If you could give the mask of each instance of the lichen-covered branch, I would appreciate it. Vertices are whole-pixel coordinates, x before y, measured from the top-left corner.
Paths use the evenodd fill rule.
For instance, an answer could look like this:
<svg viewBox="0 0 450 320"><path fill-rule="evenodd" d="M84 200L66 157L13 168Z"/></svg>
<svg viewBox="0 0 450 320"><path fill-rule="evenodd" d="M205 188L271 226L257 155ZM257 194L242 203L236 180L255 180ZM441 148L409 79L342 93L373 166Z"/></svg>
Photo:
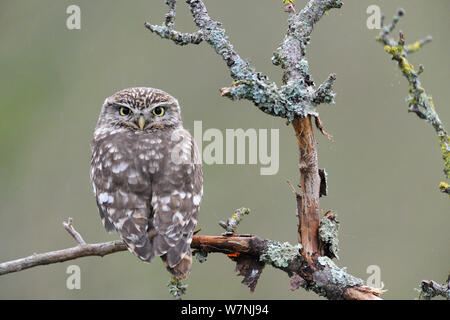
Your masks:
<svg viewBox="0 0 450 320"><path fill-rule="evenodd" d="M213 236L193 236L191 248L204 254L216 252L223 253L239 260L246 256L247 262L252 261L263 266L269 264L285 272L291 277L295 274L305 279L304 288L333 299L377 299L382 292L378 290L364 286L362 280L353 277L326 259L321 261L317 268L310 268L299 251L299 246L292 246L287 243L281 243L251 235ZM28 257L6 262L0 264L0 276L21 271L38 266L59 263L89 256L103 256L127 250L126 245L121 241L112 241L103 243L78 245L74 247L61 250L38 254L34 254ZM172 280L169 285L173 295L179 297L186 289L186 285L176 283ZM71 223L71 230L79 234Z"/></svg>
<svg viewBox="0 0 450 320"><path fill-rule="evenodd" d="M416 72L414 67L407 59L407 54L417 52L422 46L422 45L431 41L431 37L429 36L422 40L417 41L410 45L405 45L405 38L402 32L399 33L399 40L396 41L389 35L398 23L400 17L404 15L404 9L399 9L392 22L389 26L385 26L382 31L376 39L385 45L384 50L390 54L393 60L397 62L400 69L410 85L409 90L409 95L407 100L408 104L408 111L414 113L420 118L425 120L432 125L439 139L442 153L442 157L444 161L444 173L446 178L450 180L450 137L438 115L431 95L427 94L419 78L420 74L425 70L421 64ZM450 189L446 182L441 182L439 188L441 191L450 195Z"/></svg>
<svg viewBox="0 0 450 320"><path fill-rule="evenodd" d="M304 117L308 115L318 115L315 107L320 103L331 103L334 95L331 91L331 85L334 80L333 76L329 78L319 92L307 88L311 83L307 80L307 87L300 81L289 82L279 88L274 82L270 81L268 77L257 71L236 52L221 23L212 19L209 15L203 2L199 0L186 0L199 31L192 34L184 34L173 30L174 18L166 19L166 24L159 26L146 22L145 26L151 31L166 39L173 40L176 44L183 45L190 43L199 43L203 40L207 42L224 61L229 69L233 81L232 85L221 89L221 95L234 100L245 99L250 101L261 110L268 114L285 118L291 121L296 117ZM307 18L308 31L293 36L305 36L302 46L306 46L308 34L312 29L312 25L330 8L340 6L340 1L332 0L312 0L309 5L308 10L303 10L294 21ZM169 17L175 17L175 0L166 1L169 7ZM307 61L305 60L299 68L307 70ZM280 63L285 58L280 57Z"/></svg>
<svg viewBox="0 0 450 320"><path fill-rule="evenodd" d="M297 283L306 290L311 290L316 293L329 299L336 299L377 300L382 293L382 290L377 289L365 286L362 280L352 276L346 272L345 268L340 268L335 265L329 257L321 257L316 261L314 265L311 265L300 252L301 244L293 246L288 243L282 243L250 235L242 236L234 235L232 236L195 236L192 242L191 247L205 253L220 252L228 255L235 260L244 257L250 257L255 261L261 261L287 273L290 278L300 278L303 280Z"/></svg>
<svg viewBox="0 0 450 320"><path fill-rule="evenodd" d="M394 46L398 43L394 38L389 35L395 28L401 18L405 13L404 9L399 8L393 18L392 22L386 26L384 25L385 17L384 15L382 16L381 23L382 30L376 38L376 40L386 45L390 46ZM432 38L429 34L428 36L413 43L408 45L405 45L404 49L406 53L412 53L416 52L424 45L432 41Z"/></svg>
<svg viewBox="0 0 450 320"><path fill-rule="evenodd" d="M237 209L232 216L232 217L228 218L226 222L222 221L219 222L219 225L226 230L226 235L231 235L235 233L237 228L239 224L242 220L244 215L246 215L250 214L250 209L246 208L242 207L244 208Z"/></svg>
<svg viewBox="0 0 450 320"><path fill-rule="evenodd" d="M288 27L283 42L276 50L271 61L283 69L283 87L285 92L289 92L290 99L303 109L305 116L296 118L291 122L296 136L299 153L300 187L300 193L296 195L297 205L297 215L299 220L298 229L298 240L303 246L302 252L312 266L315 260L324 254L324 247L319 235L320 219L319 199L323 193L321 193L322 180L320 176L318 164L317 144L314 134L314 124L326 135L316 109L317 105L323 103L334 104L333 84L336 78L335 74L331 74L325 82L315 89L313 79L309 72L309 66L306 56L306 51L314 26L328 10L342 7L342 2L338 0L312 0L299 12L290 11L290 16L288 20ZM312 121L311 116L316 117L316 121Z"/></svg>
<svg viewBox="0 0 450 320"><path fill-rule="evenodd" d="M435 297L439 296L443 297L448 300L450 300L450 275L449 275L445 284L440 284L432 280L423 280L421 283L421 288L419 296L420 299L429 300Z"/></svg>
<svg viewBox="0 0 450 320"><path fill-rule="evenodd" d="M327 194L326 172L318 167L317 145L314 135L314 125L328 137L332 137L325 132L317 110L318 105L324 103L333 104L334 100L333 86L336 76L332 73L317 89L309 72L306 50L314 26L330 9L342 7L341 0L310 0L304 8L297 13L294 0L283 1L287 12L289 12L288 28L283 41L272 57L272 62L283 69L282 86L279 87L266 76L252 68L249 63L241 58L234 48L221 23L211 18L202 0L186 0L194 20L203 40L208 43L225 62L233 80L232 85L221 89L221 95L233 100L245 99L250 101L265 113L287 119L293 126L299 150L300 192L295 191L297 203L298 229L299 246L293 252L287 245L270 242L273 249L284 257L295 251L302 261L302 269L294 269L274 263L275 267L287 269L293 283L298 284L330 298L344 298L345 294L355 289L362 297L366 297L355 287L362 288L361 284L349 280L354 278L347 274L343 275L329 259L336 256L337 248L337 222L329 215L321 222L319 206L319 198ZM262 268L261 263L248 260L248 242L255 237L245 238L234 236L236 223L239 219L231 219L221 224L226 229L228 238L208 238L199 245L199 237L194 237L193 246L197 245L196 256L200 262L205 261L207 253L217 251L225 253L237 262L236 272L245 277L243 283L247 284L253 291ZM148 28L163 38L174 40L172 34L157 31L166 30L167 25ZM175 0L167 1L170 11L175 11ZM271 250L258 251L258 256L266 257ZM240 250L229 250L235 246ZM314 279L317 275L319 282Z"/></svg>
<svg viewBox="0 0 450 320"><path fill-rule="evenodd" d="M163 38L169 39L173 41L178 45L197 44L201 43L203 40L203 36L201 30L193 33L184 33L174 30L175 23L176 9L176 0L166 0L166 4L169 6L169 11L166 15L164 25L152 25L145 21L145 26L147 29Z"/></svg>

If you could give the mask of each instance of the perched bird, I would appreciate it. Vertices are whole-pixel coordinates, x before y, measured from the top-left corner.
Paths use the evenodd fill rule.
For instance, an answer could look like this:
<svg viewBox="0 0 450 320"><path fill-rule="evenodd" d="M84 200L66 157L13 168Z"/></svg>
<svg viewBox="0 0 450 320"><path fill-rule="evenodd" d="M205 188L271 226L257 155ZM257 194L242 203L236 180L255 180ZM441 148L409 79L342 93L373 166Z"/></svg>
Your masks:
<svg viewBox="0 0 450 320"><path fill-rule="evenodd" d="M196 144L190 133L183 128L178 101L166 92L157 89L140 87L125 89L106 99L102 107L91 144L92 154L90 174L102 223L108 232L116 230L130 251L143 261L150 262L156 256L160 256L169 272L179 279L184 279L189 275L192 263L192 256L190 247L203 193L203 182L200 158Z"/></svg>

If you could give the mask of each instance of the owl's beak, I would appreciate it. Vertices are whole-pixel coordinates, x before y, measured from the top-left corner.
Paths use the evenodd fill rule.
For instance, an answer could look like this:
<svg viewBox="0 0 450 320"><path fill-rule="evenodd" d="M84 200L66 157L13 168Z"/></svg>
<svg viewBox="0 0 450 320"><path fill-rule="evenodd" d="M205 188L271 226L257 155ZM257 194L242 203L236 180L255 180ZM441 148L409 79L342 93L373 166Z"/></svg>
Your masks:
<svg viewBox="0 0 450 320"><path fill-rule="evenodd" d="M143 131L145 126L146 121L145 120L144 116L140 116L138 120L138 125L141 131Z"/></svg>

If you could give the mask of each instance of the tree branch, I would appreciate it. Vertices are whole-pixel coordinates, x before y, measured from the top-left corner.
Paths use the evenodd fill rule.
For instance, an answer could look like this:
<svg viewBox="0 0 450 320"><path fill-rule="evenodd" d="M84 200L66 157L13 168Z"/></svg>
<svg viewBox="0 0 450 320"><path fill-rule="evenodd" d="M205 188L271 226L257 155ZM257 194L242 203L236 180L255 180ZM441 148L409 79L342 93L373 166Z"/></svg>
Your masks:
<svg viewBox="0 0 450 320"><path fill-rule="evenodd" d="M329 9L342 7L342 2L338 0L312 0L297 14L292 0L288 2L289 26L284 39L271 61L283 69L283 85L279 88L264 75L256 71L236 53L220 22L211 19L202 0L186 0L199 30L192 34L185 34L174 30L176 0L166 0L169 10L163 26L156 26L146 23L147 29L163 38L169 39L180 45L191 43L207 42L226 63L234 81L231 87L222 89L222 95L234 99L246 99L252 102L261 110L271 115L286 118L291 122L295 132L299 152L300 192L295 191L297 203L297 214L299 219L298 234L299 244L294 246L251 235L234 235L235 229L243 214L248 211L238 213L222 225L226 227L227 233L221 236L194 236L191 245L200 262L205 260L207 253L220 252L237 262L236 269L244 278L243 283L254 289L264 266L268 264L287 273L291 280L291 289L304 288L331 299L378 299L383 290L363 286L363 281L347 273L345 269L337 267L330 258L336 257L337 241L337 222L332 214L320 218L319 207L319 197L326 194L326 173L318 168L317 148L314 133L312 117L315 117L315 125L325 134L316 107L322 103L333 103L334 94L332 88L335 78L334 74L330 75L326 81L316 89L308 68L308 63L305 57L306 49L314 25ZM127 249L121 241L93 244L86 244L70 221L64 225L67 231L80 243L77 247L41 254L36 254L29 257L0 264L0 275L15 272L40 265L61 262L87 256L102 256Z"/></svg>
<svg viewBox="0 0 450 320"><path fill-rule="evenodd" d="M399 33L399 40L396 41L388 35L395 27L400 19L404 14L404 9L398 9L397 13L394 17L392 22L388 27L384 27L381 33L377 36L376 40L384 44L385 51L391 55L393 60L397 62L402 73L409 83L408 111L414 113L420 118L425 120L432 125L439 139L442 153L442 157L444 161L444 172L446 179L450 179L450 138L437 112L431 95L427 94L421 83L419 76L425 69L421 64L417 72L407 59L407 54L417 52L423 44L430 42L432 38L428 36L424 39L417 41L412 45L406 45L404 36L402 32ZM440 182L439 189L450 196L450 189L449 184L445 182Z"/></svg>
<svg viewBox="0 0 450 320"><path fill-rule="evenodd" d="M339 270L328 257L323 257L325 248L336 247L337 239L334 239L333 244L327 243L320 237L321 218L319 208L319 197L326 194L326 178L324 170L322 179L318 166L317 146L314 134L314 123L322 133L330 137L325 131L318 115L317 106L322 103L334 103L334 93L332 89L336 77L333 73L316 89L309 71L308 62L305 57L307 47L314 26L327 11L333 8L340 8L343 3L339 0L310 0L302 10L296 13L294 1L284 1L289 17L287 31L283 41L272 57L272 63L283 68L283 84L280 88L266 76L254 70L235 50L220 22L211 19L202 0L186 0L196 25L203 38L225 62L234 81L231 86L221 89L221 95L233 99L246 99L250 101L262 111L271 115L286 118L293 125L299 151L300 192L295 191L297 203L297 215L299 220L298 235L300 253L296 261L302 268L285 268L294 283L302 283L305 288L312 289L317 293L332 298L354 297L357 293L351 290L357 290L361 297L367 298L367 294L361 294L361 290L348 288L361 287L361 282L356 282L351 285L343 283L334 283L327 270ZM192 243L200 246L200 251L209 249L234 255L228 251L236 242L243 246L236 252L248 254L248 241L253 241L251 248L262 241L255 241L256 237L244 238L233 238L199 238L195 237ZM250 268L259 274L261 266L254 262L240 261L237 254L237 271L244 275L244 282L254 289L257 279L251 278L245 271ZM321 280L328 289L318 288L314 277L323 272L328 274ZM170 10L174 10L175 0L167 1ZM170 34L157 32L162 38L171 39ZM356 279L345 273L345 279ZM336 253L326 250L333 258ZM372 288L369 295L374 296ZM260 256L264 250L257 252ZM151 31L158 30L154 26ZM337 222L329 222L335 226ZM299 278L303 281L293 281ZM313 123L312 117L316 118Z"/></svg>
<svg viewBox="0 0 450 320"><path fill-rule="evenodd" d="M17 272L27 269L42 265L46 265L68 261L83 257L92 256L98 256L102 257L113 253L127 250L126 245L121 241L113 241L109 242L93 244L80 245L71 248L39 254L34 254L24 258L2 263L0 265L0 276L10 273Z"/></svg>
<svg viewBox="0 0 450 320"><path fill-rule="evenodd" d="M343 269L339 269L331 260L327 258L319 262L319 266L313 271L298 250L286 243L282 244L278 242L261 238L257 236L249 235L209 236L193 236L191 248L206 253L222 253L233 256L245 256L262 263L269 264L285 272L290 276L297 274L306 280L301 287L332 299L377 299L382 291L362 285L363 281L350 275ZM42 265L54 264L89 256L103 256L127 250L126 245L121 241L111 241L103 243L79 245L71 248L39 254L34 254L25 258L5 262L0 264L0 276L24 270ZM288 256L280 255L279 249L288 247L294 253ZM78 233L71 225L72 230ZM72 231L68 233L72 235Z"/></svg>
<svg viewBox="0 0 450 320"><path fill-rule="evenodd" d="M199 31L192 33L182 33L178 31L174 30L176 13L176 0L166 0L166 4L169 6L169 11L166 15L164 25L160 26L156 25L152 25L145 21L145 26L147 29L163 38L170 39L176 44L180 45L195 44L200 44L203 40L203 35L201 31Z"/></svg>
<svg viewBox="0 0 450 320"><path fill-rule="evenodd" d="M420 299L429 300L437 296L441 296L447 299L448 300L450 300L450 275L449 275L445 284L441 285L438 283L432 280L423 280L421 283L421 289L419 297Z"/></svg>
<svg viewBox="0 0 450 320"><path fill-rule="evenodd" d="M311 34L314 26L327 11L333 8L339 8L343 5L340 0L316 1L312 0L298 13L290 12L289 25L283 42L276 51L272 59L273 63L280 66L283 70L283 83L294 92L293 96L309 91L312 95L300 97L299 104L309 109L320 103L334 103L334 95L332 88L336 76L332 74L318 89L314 91L314 83L308 69L308 62L305 57ZM297 195L297 215L299 220L298 231L298 239L303 247L303 253L311 266L315 266L313 261L324 254L323 248L319 234L320 215L319 206L321 179L319 173L318 162L317 145L314 135L313 123L311 119L312 114L318 118L318 113L314 111L303 117L297 117L291 122L296 136L299 150L299 162L301 194ZM315 122L320 124L320 119ZM323 133L323 126L320 126Z"/></svg>
<svg viewBox="0 0 450 320"><path fill-rule="evenodd" d="M69 217L68 220L68 222L63 222L63 225L67 232L76 240L79 245L85 245L87 244L79 233L74 229L73 224L73 219Z"/></svg>

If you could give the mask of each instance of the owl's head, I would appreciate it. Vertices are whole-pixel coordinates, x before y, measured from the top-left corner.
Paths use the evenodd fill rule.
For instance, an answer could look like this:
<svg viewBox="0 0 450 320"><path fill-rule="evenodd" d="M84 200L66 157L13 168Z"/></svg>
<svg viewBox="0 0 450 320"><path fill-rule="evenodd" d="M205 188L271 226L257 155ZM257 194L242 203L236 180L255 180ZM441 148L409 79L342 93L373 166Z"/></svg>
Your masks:
<svg viewBox="0 0 450 320"><path fill-rule="evenodd" d="M135 88L130 88L122 90L107 98L103 105L99 120L99 124L103 126L108 125L115 128L121 127L134 131L141 131L164 130L178 127L182 124L179 104L176 99L164 91L152 88L139 87Z"/></svg>

